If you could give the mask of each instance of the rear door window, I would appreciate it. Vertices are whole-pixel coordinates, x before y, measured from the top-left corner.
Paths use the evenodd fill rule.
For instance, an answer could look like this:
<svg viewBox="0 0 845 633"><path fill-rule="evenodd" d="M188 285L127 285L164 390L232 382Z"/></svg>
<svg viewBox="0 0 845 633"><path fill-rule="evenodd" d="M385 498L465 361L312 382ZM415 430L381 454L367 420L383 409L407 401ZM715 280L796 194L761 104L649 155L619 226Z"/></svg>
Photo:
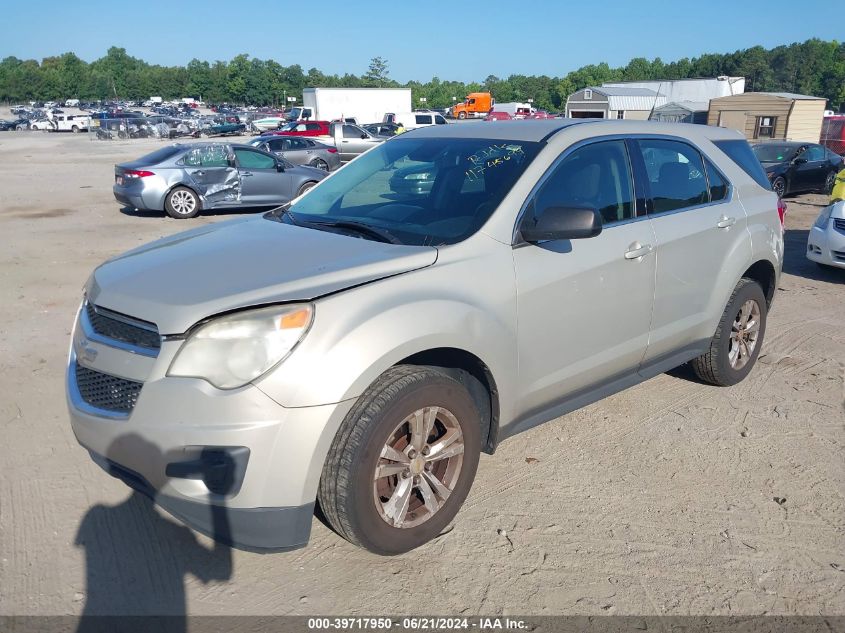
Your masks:
<svg viewBox="0 0 845 633"><path fill-rule="evenodd" d="M654 139L643 139L638 142L645 165L650 186L653 205L652 212L656 214L678 210L703 204L709 202L708 186L701 155L697 150L687 144L672 140Z"/></svg>
<svg viewBox="0 0 845 633"><path fill-rule="evenodd" d="M426 125L432 123L432 117L429 115L415 115L416 124Z"/></svg>
<svg viewBox="0 0 845 633"><path fill-rule="evenodd" d="M182 161L185 166L198 167L228 167L229 163L228 159L229 155L228 147L220 145L207 145L192 149L186 153Z"/></svg>

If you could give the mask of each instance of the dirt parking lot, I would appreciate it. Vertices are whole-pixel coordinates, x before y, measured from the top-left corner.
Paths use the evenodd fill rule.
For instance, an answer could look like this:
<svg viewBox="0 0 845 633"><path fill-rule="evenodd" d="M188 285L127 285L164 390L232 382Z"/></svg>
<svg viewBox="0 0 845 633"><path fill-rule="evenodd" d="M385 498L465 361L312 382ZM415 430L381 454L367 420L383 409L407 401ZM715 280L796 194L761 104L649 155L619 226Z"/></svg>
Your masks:
<svg viewBox="0 0 845 633"><path fill-rule="evenodd" d="M63 380L70 330L84 280L98 263L138 244L204 223L225 221L233 212L181 222L156 214L124 213L112 198L113 163L143 155L161 141L91 141L81 134L0 133L0 552L0 614L79 614L85 606L115 613L264 614L798 614L845 614L845 417L843 413L843 362L845 358L845 271L825 271L803 258L808 230L826 199L818 194L788 200L786 261L759 362L745 383L722 389L700 384L683 367L505 442L494 456L483 456L475 485L452 529L420 550L396 558L378 558L347 544L315 519L310 546L292 553L263 555L229 550L187 530L100 470L74 440L66 414Z"/></svg>

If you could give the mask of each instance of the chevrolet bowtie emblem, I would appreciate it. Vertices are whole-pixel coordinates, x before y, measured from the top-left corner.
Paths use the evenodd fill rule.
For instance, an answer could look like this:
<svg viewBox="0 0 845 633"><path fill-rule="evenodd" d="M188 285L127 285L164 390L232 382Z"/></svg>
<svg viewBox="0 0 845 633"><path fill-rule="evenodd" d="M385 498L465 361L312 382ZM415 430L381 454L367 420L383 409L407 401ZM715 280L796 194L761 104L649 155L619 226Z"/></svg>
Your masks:
<svg viewBox="0 0 845 633"><path fill-rule="evenodd" d="M81 359L90 363L94 362L99 352L94 348L89 346L89 342L87 338L83 338L79 341L80 353Z"/></svg>

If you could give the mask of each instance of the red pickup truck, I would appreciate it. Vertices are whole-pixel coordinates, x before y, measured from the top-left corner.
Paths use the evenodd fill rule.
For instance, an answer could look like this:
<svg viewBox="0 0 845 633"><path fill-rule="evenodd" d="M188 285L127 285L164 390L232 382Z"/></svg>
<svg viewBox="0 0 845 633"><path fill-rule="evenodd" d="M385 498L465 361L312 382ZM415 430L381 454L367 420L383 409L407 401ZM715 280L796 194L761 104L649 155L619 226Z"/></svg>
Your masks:
<svg viewBox="0 0 845 633"><path fill-rule="evenodd" d="M303 120L301 121L293 121L284 125L277 130L267 131L264 135L306 136L307 137L324 136L330 134L330 121L321 121Z"/></svg>

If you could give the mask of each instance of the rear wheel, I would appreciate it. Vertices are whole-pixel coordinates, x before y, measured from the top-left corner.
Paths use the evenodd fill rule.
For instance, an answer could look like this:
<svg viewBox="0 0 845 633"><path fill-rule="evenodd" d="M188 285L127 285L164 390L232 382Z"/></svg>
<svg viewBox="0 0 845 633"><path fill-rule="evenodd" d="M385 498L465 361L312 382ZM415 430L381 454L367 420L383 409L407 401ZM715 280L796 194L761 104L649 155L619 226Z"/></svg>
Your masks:
<svg viewBox="0 0 845 633"><path fill-rule="evenodd" d="M743 278L737 285L725 309L707 352L692 361L692 368L700 379L715 385L724 386L733 385L743 380L751 370L760 352L765 331L767 312L767 306L765 296L759 284L751 279Z"/></svg>
<svg viewBox="0 0 845 633"><path fill-rule="evenodd" d="M321 169L325 171L328 171L328 166L327 162L319 158L312 161L311 165L314 167Z"/></svg>
<svg viewBox="0 0 845 633"><path fill-rule="evenodd" d="M467 390L455 379L433 368L413 366L397 366L384 373L367 389L347 416L332 444L322 472L318 496L322 510L334 529L352 543L382 555L400 554L420 546L440 534L457 513L472 486L480 454L480 427L478 410Z"/></svg>
<svg viewBox="0 0 845 633"><path fill-rule="evenodd" d="M195 192L185 187L176 187L167 196L165 204L165 209L170 216L176 219L186 219L195 217L200 212L200 202L198 197Z"/></svg>

